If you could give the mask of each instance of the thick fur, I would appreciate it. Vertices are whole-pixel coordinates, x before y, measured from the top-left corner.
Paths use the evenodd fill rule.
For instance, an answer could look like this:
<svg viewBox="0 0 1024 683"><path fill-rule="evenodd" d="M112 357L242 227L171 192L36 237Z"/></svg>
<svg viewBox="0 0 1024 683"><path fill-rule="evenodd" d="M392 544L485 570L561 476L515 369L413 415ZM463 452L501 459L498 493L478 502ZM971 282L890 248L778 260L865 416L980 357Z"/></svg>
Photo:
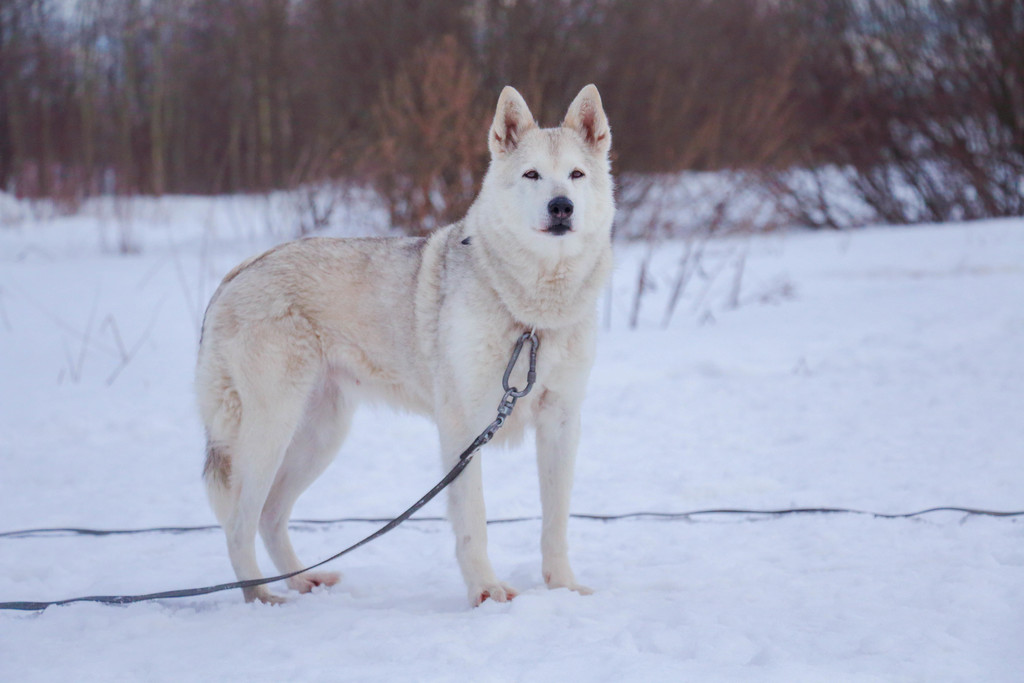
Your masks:
<svg viewBox="0 0 1024 683"><path fill-rule="evenodd" d="M509 86L502 91L489 135L491 162L480 193L464 219L423 238L307 239L285 244L239 265L225 277L207 309L197 367L198 400L208 439L205 479L211 504L226 534L230 559L238 579L260 578L254 538L258 531L280 573L303 568L289 541L287 523L295 500L336 456L358 402L373 398L432 417L437 423L445 468L492 419L501 395L501 377L514 343L523 332L535 328L541 341L535 389L521 401L496 441L520 438L528 427L535 427L543 515L542 572L547 586L590 592L577 582L569 563L566 534L572 476L580 428L580 408L594 353L596 301L612 265L610 234L614 208L609 162L610 132L597 89L589 84L575 98L560 128L539 129L521 95ZM448 509L456 540L456 554L472 602L509 600L516 592L498 580L487 555L487 531L479 456L450 487ZM289 586L301 592L337 582L338 574L311 571L288 580ZM280 602L265 586L244 590L246 601ZM556 217L548 204L555 198L569 198L573 215ZM525 362L520 362L511 383L525 385Z"/></svg>

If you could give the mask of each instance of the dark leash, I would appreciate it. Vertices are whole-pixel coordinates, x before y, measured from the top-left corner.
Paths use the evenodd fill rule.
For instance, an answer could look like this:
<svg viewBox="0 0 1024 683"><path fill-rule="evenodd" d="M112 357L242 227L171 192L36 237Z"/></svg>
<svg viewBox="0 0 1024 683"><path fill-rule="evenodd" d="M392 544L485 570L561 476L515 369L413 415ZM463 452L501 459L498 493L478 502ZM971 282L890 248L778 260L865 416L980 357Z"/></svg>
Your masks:
<svg viewBox="0 0 1024 683"><path fill-rule="evenodd" d="M527 395L532 389L536 379L536 360L540 342L534 329L521 335L515 345L502 379L504 394L497 409L497 417L458 457L456 464L436 485L411 506L372 534L326 559L299 570L267 578L245 580L196 588L174 590L138 595L116 596L88 596L47 602L21 601L0 603L0 610L42 611L51 606L57 606L80 602L91 602L120 605L153 600L192 597L238 588L249 588L284 580L321 566L341 557L389 532L408 519L456 479L469 464L477 451L490 441L512 413L518 399ZM527 383L524 389L509 386L510 378L526 342L530 344Z"/></svg>

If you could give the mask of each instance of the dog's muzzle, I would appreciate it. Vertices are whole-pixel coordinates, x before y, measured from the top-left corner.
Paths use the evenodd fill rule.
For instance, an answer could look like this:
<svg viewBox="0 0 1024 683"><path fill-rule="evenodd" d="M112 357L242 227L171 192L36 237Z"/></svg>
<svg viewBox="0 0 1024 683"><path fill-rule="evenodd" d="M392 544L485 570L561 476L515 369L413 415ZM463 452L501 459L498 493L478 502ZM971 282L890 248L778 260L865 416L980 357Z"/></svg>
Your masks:
<svg viewBox="0 0 1024 683"><path fill-rule="evenodd" d="M560 196L551 200L548 205L548 213L551 222L545 231L552 235L559 236L563 235L572 230L571 222L574 206L572 201L568 197Z"/></svg>

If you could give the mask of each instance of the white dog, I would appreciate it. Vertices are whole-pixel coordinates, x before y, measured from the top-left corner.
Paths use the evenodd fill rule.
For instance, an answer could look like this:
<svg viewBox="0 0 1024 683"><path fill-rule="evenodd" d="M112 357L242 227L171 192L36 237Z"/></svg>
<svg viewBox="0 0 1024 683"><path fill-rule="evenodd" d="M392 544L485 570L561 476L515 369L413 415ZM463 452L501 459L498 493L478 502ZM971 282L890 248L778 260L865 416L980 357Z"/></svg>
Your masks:
<svg viewBox="0 0 1024 683"><path fill-rule="evenodd" d="M359 400L375 397L435 419L446 468L491 420L502 394L501 377L516 339L533 328L541 341L535 386L495 439L518 439L529 425L535 427L542 508L542 573L548 587L590 592L578 583L569 564L566 534L573 469L580 428L580 408L594 353L597 299L612 266L610 236L614 207L609 157L610 131L597 88L589 84L577 95L560 127L540 129L519 92L508 86L502 91L489 135L491 161L480 193L464 219L424 238L308 239L284 244L239 265L225 277L207 309L197 366L197 392L208 441L204 475L212 506L225 531L231 563L239 580L261 578L254 541L258 530L279 572L301 570L286 528L294 502L336 455ZM449 514L456 538L456 554L472 603L509 600L517 593L497 578L487 555L487 533L479 457L449 487ZM307 572L287 580L290 587L301 592L339 581L337 573ZM281 602L265 586L243 589L246 601ZM525 362L519 362L511 384L525 387Z"/></svg>

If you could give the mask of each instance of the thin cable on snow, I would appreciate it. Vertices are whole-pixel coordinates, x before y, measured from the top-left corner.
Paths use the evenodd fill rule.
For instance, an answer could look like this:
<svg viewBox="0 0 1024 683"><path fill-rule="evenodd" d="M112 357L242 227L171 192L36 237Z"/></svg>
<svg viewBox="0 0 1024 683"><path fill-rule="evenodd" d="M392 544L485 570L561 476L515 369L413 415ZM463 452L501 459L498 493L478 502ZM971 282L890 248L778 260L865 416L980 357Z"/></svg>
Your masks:
<svg viewBox="0 0 1024 683"><path fill-rule="evenodd" d="M957 512L973 516L985 516L1001 518L1024 516L1024 511L1000 511L953 506L939 506L916 511L901 513L888 513L846 508L818 507L779 509L750 509L730 508L697 510L684 512L668 512L646 511L609 515L573 513L571 518L595 521L618 521L631 519L688 520L694 517L722 515L765 516L777 517L804 514L849 514L875 517L881 519L907 519L940 512ZM197 526L170 526L124 529L99 529L72 527L35 528L0 532L0 538L24 538L46 536L69 536L73 535L94 536L125 535L157 533L179 534L220 529L219 525L201 525ZM391 518L355 517L331 519L296 519L291 521L292 527L327 526L348 523L387 523ZM507 524L541 520L540 515L490 519L487 524ZM412 517L406 522L443 522L445 517Z"/></svg>

